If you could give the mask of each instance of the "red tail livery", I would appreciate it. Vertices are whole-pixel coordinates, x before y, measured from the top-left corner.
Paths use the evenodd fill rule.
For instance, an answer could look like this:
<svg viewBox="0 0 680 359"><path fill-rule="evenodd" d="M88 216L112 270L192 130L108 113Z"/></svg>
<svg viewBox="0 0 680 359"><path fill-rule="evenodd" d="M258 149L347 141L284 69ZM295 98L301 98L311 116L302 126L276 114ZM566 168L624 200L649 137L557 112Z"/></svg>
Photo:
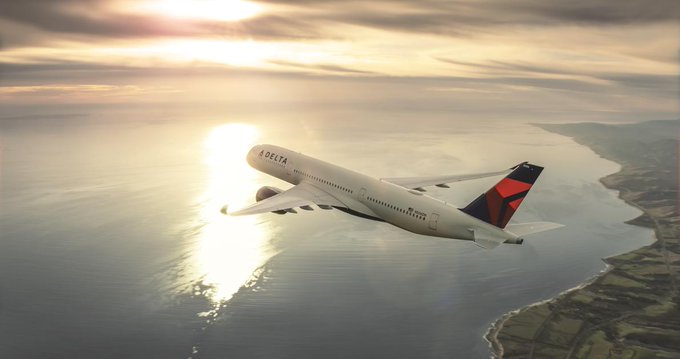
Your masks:
<svg viewBox="0 0 680 359"><path fill-rule="evenodd" d="M481 195L467 206L461 210L470 215L500 228L504 228L514 214L542 171L543 167L524 162L514 167L512 172L484 194Z"/></svg>

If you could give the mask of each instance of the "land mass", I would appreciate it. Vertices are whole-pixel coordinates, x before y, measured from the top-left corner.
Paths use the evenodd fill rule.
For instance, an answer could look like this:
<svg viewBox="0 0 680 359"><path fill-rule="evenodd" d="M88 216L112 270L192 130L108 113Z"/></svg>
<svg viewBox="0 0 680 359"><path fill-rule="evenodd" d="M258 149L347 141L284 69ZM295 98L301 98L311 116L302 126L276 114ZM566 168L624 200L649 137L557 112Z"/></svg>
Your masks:
<svg viewBox="0 0 680 359"><path fill-rule="evenodd" d="M602 157L620 163L621 171L600 179L606 187L619 191L619 197L644 213L628 223L655 229L656 242L628 253L604 259L609 269L588 283L549 301L536 304L508 314L495 323L487 334L494 356L501 358L680 358L680 295L678 291L680 266L680 244L678 240L680 217L678 210L678 121L652 121L637 124L613 125L590 123L566 124L535 124L545 130L572 137L576 142L588 146Z"/></svg>

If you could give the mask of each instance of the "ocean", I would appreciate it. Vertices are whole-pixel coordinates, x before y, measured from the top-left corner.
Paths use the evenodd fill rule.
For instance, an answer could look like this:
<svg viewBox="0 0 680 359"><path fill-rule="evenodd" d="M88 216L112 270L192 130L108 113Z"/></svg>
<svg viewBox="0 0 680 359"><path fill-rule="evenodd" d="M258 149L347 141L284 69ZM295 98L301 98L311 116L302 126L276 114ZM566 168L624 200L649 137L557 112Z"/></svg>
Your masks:
<svg viewBox="0 0 680 359"><path fill-rule="evenodd" d="M641 213L617 199L617 193L604 188L597 179L619 170L619 165L603 159L574 141L516 120L457 120L430 114L417 118L395 115L352 117L311 115L195 117L94 114L43 115L0 118L0 358L485 358L491 354L483 337L491 324L506 312L551 297L588 279L606 267L600 259L651 243L653 231L622 223ZM506 245L487 251L470 242L432 238L409 233L389 225L357 218L336 210L302 211L298 214L227 217L218 212L225 203L234 208L252 202L257 188L269 184L286 190L291 185L247 167L244 155L255 143L271 143L377 177L411 176L499 170L527 160L547 168L513 219L518 222L544 220L566 224L564 228L528 237L522 246ZM430 188L427 193L463 207L498 180L484 179L453 184L450 189Z"/></svg>

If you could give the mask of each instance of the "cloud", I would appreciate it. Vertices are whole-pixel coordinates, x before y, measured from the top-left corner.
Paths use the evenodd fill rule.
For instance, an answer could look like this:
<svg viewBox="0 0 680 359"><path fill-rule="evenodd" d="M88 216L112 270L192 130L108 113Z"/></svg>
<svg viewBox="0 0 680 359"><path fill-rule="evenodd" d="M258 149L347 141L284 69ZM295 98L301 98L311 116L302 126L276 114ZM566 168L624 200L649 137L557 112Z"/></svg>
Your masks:
<svg viewBox="0 0 680 359"><path fill-rule="evenodd" d="M216 36L233 38L276 39L320 39L335 35L328 28L340 24L356 25L385 30L458 36L474 36L500 26L531 26L552 27L572 24L598 26L680 21L680 2L673 0L591 0L564 1L522 0L513 1L497 0L476 1L468 0L440 1L436 0L398 1L280 0L260 1L267 4L286 5L283 9L276 8L257 17L237 22L227 22L165 18L154 14L136 14L111 12L110 2L91 0L24 0L0 2L0 18L27 25L49 32L106 37Z"/></svg>
<svg viewBox="0 0 680 359"><path fill-rule="evenodd" d="M508 10L512 8L517 13L527 12L537 17L562 22L570 22L580 24L593 24L597 25L616 24L645 23L664 21L677 21L680 17L680 3L673 0L621 0L617 1L599 0L582 0L558 2L549 2L538 0L526 0L513 3L498 1L497 4L504 4Z"/></svg>
<svg viewBox="0 0 680 359"><path fill-rule="evenodd" d="M143 96L165 96L181 92L181 90L168 86L152 86L126 85L100 84L60 84L48 85L43 85L5 86L0 86L0 103L37 103L42 104L52 102L71 103L96 102L100 103L115 102L129 102L134 99Z"/></svg>
<svg viewBox="0 0 680 359"><path fill-rule="evenodd" d="M613 74L603 74L598 77L632 89L643 90L650 90L658 93L663 96L671 96L676 97L680 83L680 79L677 74L662 75L646 74L632 74L617 73Z"/></svg>
<svg viewBox="0 0 680 359"><path fill-rule="evenodd" d="M96 1L86 0L66 0L59 1L37 0L28 0L17 2L0 2L0 17L5 19L35 27L42 30L60 33L73 33L91 35L128 36L142 33L152 36L160 34L175 34L180 33L184 30L179 26L172 27L170 23L165 23L161 20L145 16L106 16L111 14Z"/></svg>
<svg viewBox="0 0 680 359"><path fill-rule="evenodd" d="M9 39L9 43L16 46L35 44L41 40L50 37L49 33L58 33L64 36L74 35L110 38L208 37L222 38L267 40L320 38L319 29L314 25L302 22L291 16L282 16L274 13L236 22L228 22L205 19L182 19L167 17L156 14L139 14L113 11L104 5L107 1L75 0L47 1L42 0L24 0L0 2L0 21L5 20L4 27L20 27L22 31L5 31L4 37Z"/></svg>
<svg viewBox="0 0 680 359"><path fill-rule="evenodd" d="M20 89L92 91L102 89L124 89L129 93L136 87L125 87L124 82L134 78L141 82L155 79L184 78L202 81L206 78L233 80L229 83L255 83L259 81L286 82L288 88L291 81L302 83L312 81L327 84L343 82L349 92L353 88L374 89L375 96L359 92L355 94L345 93L342 96L370 101L373 97L380 98L390 97L389 88L400 94L407 92L414 102L422 102L424 107L432 96L439 99L452 98L467 99L471 97L488 100L492 97L497 104L501 101L516 101L520 96L531 102L536 101L532 94L562 94L563 98L570 96L598 98L602 99L635 96L667 99L677 93L678 80L672 75L629 74L623 73L595 73L588 76L576 75L572 76L562 75L555 77L535 76L531 65L490 65L491 68L519 68L523 71L501 75L497 74L484 77L474 75L464 76L423 76L393 77L330 64L308 64L280 61L272 61L274 65L310 70L302 72L282 72L274 70L243 69L203 64L181 69L170 66L152 68L55 61L50 63L34 64L11 64L1 67L5 86ZM93 78L116 87L101 87L77 86ZM553 73L549 68L538 67L538 74ZM53 84L45 87L40 84ZM160 91L158 87L149 87Z"/></svg>
<svg viewBox="0 0 680 359"><path fill-rule="evenodd" d="M474 69L493 78L493 82L505 82L511 84L553 89L568 89L586 92L597 91L602 91L605 86L623 86L631 89L650 90L661 93L675 94L680 81L675 73L662 74L646 73L620 73L595 69L579 68L569 68L528 63L515 63L507 61L491 61L487 63L476 63L444 58L436 58L442 62ZM515 74L508 78L507 74Z"/></svg>
<svg viewBox="0 0 680 359"><path fill-rule="evenodd" d="M660 22L672 22L680 20L680 3L674 0L586 0L564 1L522 0L511 1L501 0L455 0L447 1L431 0L409 1L375 1L368 3L363 1L329 0L309 0L301 2L297 0L271 0L266 2L293 5L303 3L305 8L313 8L318 10L310 15L302 15L301 19L312 22L320 20L359 25L374 28L420 33L443 34L455 36L473 36L477 31L486 32L490 28L502 26L528 26L551 27L569 25L603 26L629 24L640 24Z"/></svg>
<svg viewBox="0 0 680 359"><path fill-rule="evenodd" d="M570 71L560 68L552 68L545 66L522 63L512 63L505 61L493 61L486 63L477 63L466 61L462 61L441 57L436 57L435 59L442 62L488 73L524 73L545 74L574 75L574 71Z"/></svg>
<svg viewBox="0 0 680 359"><path fill-rule="evenodd" d="M291 0L261 0L263 12L255 17L231 23L205 19L173 19L150 13L116 11L116 0L24 0L0 2L1 51L0 80L5 92L3 105L13 105L13 99L45 101L70 97L97 101L97 94L112 94L109 98L144 102L193 99L222 103L227 96L232 107L247 106L251 94L255 101L267 101L293 104L314 102L325 105L339 103L350 108L382 108L459 113L538 114L585 117L589 114L612 116L669 113L676 112L678 38L668 34L677 29L680 12L680 2L673 0L582 0L558 2L539 0L421 0L417 1ZM189 88L186 96L166 95L160 88L166 81L181 90ZM195 82L212 84L205 87L187 85Z"/></svg>
<svg viewBox="0 0 680 359"><path fill-rule="evenodd" d="M278 61L269 61L270 63L286 67L290 67L308 70L321 70L325 72L336 73L352 74L359 75L368 75L373 74L377 75L377 73L369 71L364 71L342 66L329 64L308 64L296 62L282 61Z"/></svg>

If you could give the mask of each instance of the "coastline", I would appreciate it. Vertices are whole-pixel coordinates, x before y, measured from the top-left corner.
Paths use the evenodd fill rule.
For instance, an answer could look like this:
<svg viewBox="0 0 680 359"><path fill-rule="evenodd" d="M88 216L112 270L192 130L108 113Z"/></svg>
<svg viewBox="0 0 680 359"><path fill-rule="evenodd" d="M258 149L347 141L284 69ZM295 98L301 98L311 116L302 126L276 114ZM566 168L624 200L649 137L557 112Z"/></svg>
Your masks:
<svg viewBox="0 0 680 359"><path fill-rule="evenodd" d="M606 267L596 274L588 278L583 282L571 288L565 290L559 293L554 297L542 300L517 309L512 310L502 315L500 318L493 322L483 337L487 342L492 353L492 358L498 358L503 356L503 347L498 338L498 333L503 330L503 326L507 320L514 316L519 314L524 311L529 310L533 307L553 303L572 292L577 291L586 287L591 284L611 270L614 267L603 260Z"/></svg>
<svg viewBox="0 0 680 359"><path fill-rule="evenodd" d="M680 247L677 240L679 218L677 207L677 141L674 121L655 121L632 125L573 124L563 125L533 124L542 129L570 137L576 142L589 147L600 156L621 165L620 170L599 179L603 186L618 192L618 197L643 213L624 223L654 229L654 243L629 252L604 258L606 269L582 283L559 294L555 297L508 312L492 324L484 337L489 344L492 356L497 358L512 357L586 357L610 354L661 357L680 354L680 345L675 344L680 338L675 317L678 311L677 286L680 263ZM635 152L636 149L645 149L650 152ZM669 315L671 323L661 317ZM653 151L660 148L664 151Z"/></svg>

